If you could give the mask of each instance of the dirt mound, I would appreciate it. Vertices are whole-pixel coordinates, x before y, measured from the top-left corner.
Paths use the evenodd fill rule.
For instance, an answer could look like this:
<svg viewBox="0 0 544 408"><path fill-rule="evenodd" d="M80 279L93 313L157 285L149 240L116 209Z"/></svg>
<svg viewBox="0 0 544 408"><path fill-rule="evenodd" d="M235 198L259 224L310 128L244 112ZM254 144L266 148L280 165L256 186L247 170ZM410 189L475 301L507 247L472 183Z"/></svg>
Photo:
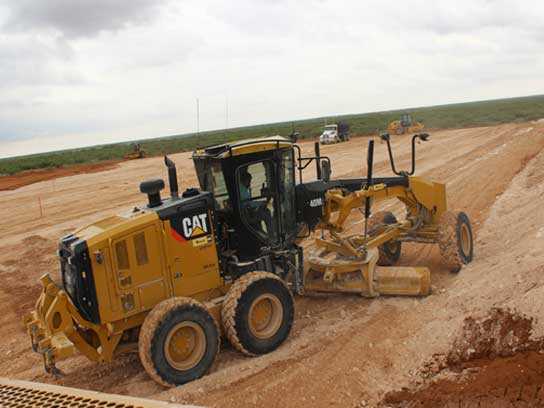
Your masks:
<svg viewBox="0 0 544 408"><path fill-rule="evenodd" d="M453 344L451 351L445 355L437 355L420 370L419 376L429 379L411 391L407 386L402 390L388 393L382 402L382 406L405 407L467 406L493 407L498 406L544 406L544 340L532 338L534 319L507 309L495 308L483 317L467 317Z"/></svg>
<svg viewBox="0 0 544 408"><path fill-rule="evenodd" d="M530 317L519 315L509 310L495 308L486 316L480 319L469 317L465 319L463 327L454 344L453 348L447 357L447 362L449 366L476 359L511 356L517 352L538 348L543 342L531 339L532 329L534 319Z"/></svg>
<svg viewBox="0 0 544 408"><path fill-rule="evenodd" d="M56 168L24 171L13 175L4 176L0 176L0 191L7 190L13 190L34 183L78 174L99 172L115 168L117 165L118 161L108 161L99 163L76 165Z"/></svg>
<svg viewBox="0 0 544 408"><path fill-rule="evenodd" d="M405 408L416 407L424 408L445 407L532 407L544 407L544 354L532 351L528 351L509 357L473 360L469 363L465 363L460 367L462 371L458 374L452 374L446 375L427 386L414 392L407 389L388 394L379 406L386 407L401 407Z"/></svg>

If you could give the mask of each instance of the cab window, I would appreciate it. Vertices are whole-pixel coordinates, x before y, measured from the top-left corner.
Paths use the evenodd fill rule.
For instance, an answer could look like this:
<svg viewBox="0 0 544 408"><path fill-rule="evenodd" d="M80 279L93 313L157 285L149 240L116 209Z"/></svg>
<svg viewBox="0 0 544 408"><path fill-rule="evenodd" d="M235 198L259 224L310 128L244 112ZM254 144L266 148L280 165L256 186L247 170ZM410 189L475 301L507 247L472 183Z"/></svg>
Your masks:
<svg viewBox="0 0 544 408"><path fill-rule="evenodd" d="M117 264L117 268L121 270L125 270L130 268L128 252L126 242L127 241L123 240L118 242L115 245L115 249Z"/></svg>
<svg viewBox="0 0 544 408"><path fill-rule="evenodd" d="M228 198L228 193L220 162L216 162L211 165L211 191L212 191L220 209L226 209L230 204Z"/></svg>
<svg viewBox="0 0 544 408"><path fill-rule="evenodd" d="M255 233L262 239L266 241L273 242L277 241L278 237L277 222L275 211L274 176L274 167L273 162L269 160L252 163L242 166L237 169L237 186L241 219Z"/></svg>

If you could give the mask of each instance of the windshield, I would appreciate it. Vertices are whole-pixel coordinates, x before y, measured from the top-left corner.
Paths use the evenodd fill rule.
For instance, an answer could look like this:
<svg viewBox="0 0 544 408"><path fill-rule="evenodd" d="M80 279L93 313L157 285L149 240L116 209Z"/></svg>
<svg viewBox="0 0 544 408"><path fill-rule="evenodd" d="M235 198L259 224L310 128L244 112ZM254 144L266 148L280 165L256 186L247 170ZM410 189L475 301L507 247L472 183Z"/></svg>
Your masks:
<svg viewBox="0 0 544 408"><path fill-rule="evenodd" d="M330 126L325 126L324 131L335 131L337 130L337 126L336 125L332 125Z"/></svg>
<svg viewBox="0 0 544 408"><path fill-rule="evenodd" d="M200 187L203 191L208 191L212 192L219 208L223 209L231 207L227 188L222 170L220 161L205 159L195 159L194 162L199 181Z"/></svg>

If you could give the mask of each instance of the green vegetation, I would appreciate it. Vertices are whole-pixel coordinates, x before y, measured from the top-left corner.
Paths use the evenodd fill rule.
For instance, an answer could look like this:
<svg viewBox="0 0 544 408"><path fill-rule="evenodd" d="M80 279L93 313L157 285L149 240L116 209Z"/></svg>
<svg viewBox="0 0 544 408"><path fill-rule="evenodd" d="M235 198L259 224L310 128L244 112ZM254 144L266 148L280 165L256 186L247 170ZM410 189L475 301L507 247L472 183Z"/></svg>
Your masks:
<svg viewBox="0 0 544 408"><path fill-rule="evenodd" d="M289 135L294 127L304 138L313 138L321 133L325 118L329 123L339 120L347 121L353 134L372 134L386 127L389 122L396 119L404 112L410 113L416 120L421 121L429 128L456 128L491 125L514 122L523 122L544 117L544 95L455 104L401 110L339 116L269 124L229 129L227 133L223 130L172 136L139 141L148 155L158 155L190 150L197 148L234 140L280 134ZM92 147L0 159L0 174L13 174L24 170L56 167L121 159L132 150L132 142L126 142Z"/></svg>

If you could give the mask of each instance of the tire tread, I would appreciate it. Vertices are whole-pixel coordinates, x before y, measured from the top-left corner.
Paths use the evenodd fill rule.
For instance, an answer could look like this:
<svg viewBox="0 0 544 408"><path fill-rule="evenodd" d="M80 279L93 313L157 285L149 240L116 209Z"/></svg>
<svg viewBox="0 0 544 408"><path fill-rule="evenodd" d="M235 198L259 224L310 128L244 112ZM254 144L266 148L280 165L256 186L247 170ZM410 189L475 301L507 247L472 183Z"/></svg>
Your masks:
<svg viewBox="0 0 544 408"><path fill-rule="evenodd" d="M465 263L460 251L458 239L459 220L462 214L466 217L466 215L459 211L447 211L440 217L439 232L439 247L443 263L451 272L458 272Z"/></svg>
<svg viewBox="0 0 544 408"><path fill-rule="evenodd" d="M153 363L151 351L155 333L158 328L164 321L171 311L177 308L185 306L191 308L203 310L207 313L209 313L206 307L201 303L191 298L185 297L174 297L162 301L153 308L146 317L141 327L138 344L138 348L140 360L145 370L152 379L158 383L166 387L175 387L176 385L165 380L159 373ZM211 365L213 365L219 353L220 343L220 336L217 336L217 352ZM219 327L214 317L210 314L218 333L220 333Z"/></svg>
<svg viewBox="0 0 544 408"><path fill-rule="evenodd" d="M246 274L239 278L231 287L224 300L222 310L222 322L225 335L234 348L246 355L251 356L255 356L256 354L249 351L244 347L238 336L236 328L236 311L240 300L247 288L257 281L263 279L274 279L284 283L277 275L269 272L255 271Z"/></svg>

